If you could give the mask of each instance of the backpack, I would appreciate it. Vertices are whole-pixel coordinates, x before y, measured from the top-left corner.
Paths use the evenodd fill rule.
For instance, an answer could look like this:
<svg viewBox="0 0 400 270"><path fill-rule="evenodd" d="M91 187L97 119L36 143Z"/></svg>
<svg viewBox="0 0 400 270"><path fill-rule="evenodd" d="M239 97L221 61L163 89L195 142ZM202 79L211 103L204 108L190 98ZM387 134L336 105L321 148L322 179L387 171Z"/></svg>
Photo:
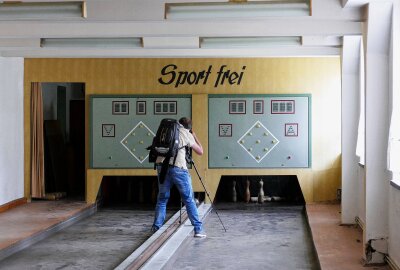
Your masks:
<svg viewBox="0 0 400 270"><path fill-rule="evenodd" d="M149 162L152 163L154 162L154 167L156 167L155 163L158 156L166 157L165 158L162 164L161 170L159 174L159 182L163 184L168 169L170 158L174 156L174 160L173 164L175 164L176 159L179 149L179 128L183 126L176 120L167 118L162 120L157 131L156 135L153 139L152 145L146 149L150 150L149 157Z"/></svg>
<svg viewBox="0 0 400 270"><path fill-rule="evenodd" d="M150 150L149 157L149 162L151 163L155 162L158 156L169 158L174 157L176 158L179 148L179 131L180 125L178 121L174 119L169 119L167 118L162 120L158 128L156 135L153 139L152 145L146 149Z"/></svg>

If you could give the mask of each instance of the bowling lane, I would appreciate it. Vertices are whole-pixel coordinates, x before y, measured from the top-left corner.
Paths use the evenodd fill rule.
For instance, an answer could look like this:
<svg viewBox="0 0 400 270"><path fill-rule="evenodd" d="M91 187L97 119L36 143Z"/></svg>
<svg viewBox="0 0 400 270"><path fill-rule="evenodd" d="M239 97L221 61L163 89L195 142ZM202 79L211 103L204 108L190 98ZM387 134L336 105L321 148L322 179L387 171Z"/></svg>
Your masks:
<svg viewBox="0 0 400 270"><path fill-rule="evenodd" d="M120 263L145 241L145 240L151 236L150 228L154 217L154 209L149 207L148 209L101 209L95 214L67 228L44 240L7 258L0 262L0 269L14 270L27 269L112 269ZM171 217L175 211L167 211L167 218Z"/></svg>
<svg viewBox="0 0 400 270"><path fill-rule="evenodd" d="M217 210L228 232L224 231L214 211L205 218L205 229L208 237L204 239L193 238L191 234L179 248L163 269L250 269L308 269L320 269L317 257L314 251L312 240L308 227L303 206L288 206L271 203L267 205L236 203L217 204Z"/></svg>

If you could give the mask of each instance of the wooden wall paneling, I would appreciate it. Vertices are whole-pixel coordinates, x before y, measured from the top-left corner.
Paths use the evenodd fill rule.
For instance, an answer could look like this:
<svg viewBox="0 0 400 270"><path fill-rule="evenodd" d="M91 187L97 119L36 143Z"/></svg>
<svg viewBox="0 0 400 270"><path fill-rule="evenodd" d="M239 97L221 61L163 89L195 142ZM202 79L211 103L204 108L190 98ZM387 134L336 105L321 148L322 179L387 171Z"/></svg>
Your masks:
<svg viewBox="0 0 400 270"><path fill-rule="evenodd" d="M208 94L297 94L308 93L312 95L312 167L307 169L277 169L245 170L207 169L207 149L203 157L196 158L200 172L204 174L210 193L214 197L221 175L249 174L253 175L294 174L298 176L306 201L324 201L336 198L336 190L340 185L340 164L336 163L340 155L340 93L341 89L340 66L340 58L336 57L319 58L181 58L173 59L169 58L89 59L42 59L38 58L25 60L25 93L24 97L25 115L24 135L25 139L25 196L29 198L30 192L29 176L30 142L29 112L30 82L78 82L85 83L86 145L86 167L87 173L86 182L87 202L94 202L103 175L154 175L154 170L94 170L89 168L89 105L88 96L95 94L192 94L194 124L202 144L207 148L207 124L201 121L207 121L207 112ZM161 69L168 64L175 64L182 71L198 71L206 69L212 64L212 71L206 84L177 86L171 85L163 85L158 82ZM214 83L217 78L217 71L225 64L225 69L240 71L246 66L243 79L240 85L220 85L214 88ZM193 181L195 191L202 191L200 183ZM197 177L193 171L193 180Z"/></svg>

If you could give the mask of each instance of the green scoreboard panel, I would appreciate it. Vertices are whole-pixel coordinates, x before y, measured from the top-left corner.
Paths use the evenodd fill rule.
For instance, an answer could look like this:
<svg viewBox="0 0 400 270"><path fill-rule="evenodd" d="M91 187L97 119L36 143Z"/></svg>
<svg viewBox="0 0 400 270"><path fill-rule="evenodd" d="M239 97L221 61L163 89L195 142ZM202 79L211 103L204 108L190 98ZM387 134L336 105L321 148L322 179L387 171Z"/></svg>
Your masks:
<svg viewBox="0 0 400 270"><path fill-rule="evenodd" d="M149 163L148 158L149 151L145 149L151 144L160 123L162 119L169 118L178 119L185 116L191 118L191 96L117 96L93 95L90 100L91 102L90 114L91 118L91 168L152 168L153 164Z"/></svg>
<svg viewBox="0 0 400 270"><path fill-rule="evenodd" d="M310 119L311 95L209 95L209 168L304 168L311 167L311 123Z"/></svg>

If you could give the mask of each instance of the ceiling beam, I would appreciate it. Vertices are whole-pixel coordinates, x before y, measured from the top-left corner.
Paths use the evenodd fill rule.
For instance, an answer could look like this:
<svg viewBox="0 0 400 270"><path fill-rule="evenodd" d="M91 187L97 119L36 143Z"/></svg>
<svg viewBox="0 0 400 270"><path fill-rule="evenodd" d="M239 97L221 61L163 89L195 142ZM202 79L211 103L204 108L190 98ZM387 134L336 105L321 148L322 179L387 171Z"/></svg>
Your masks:
<svg viewBox="0 0 400 270"><path fill-rule="evenodd" d="M51 24L40 22L0 22L0 36L3 38L32 38L36 37L43 38L82 37L135 37L158 36L177 36L188 37L192 36L205 37L232 37L251 36L255 37L264 36L303 36L312 35L316 36L321 35L358 35L362 33L362 23L350 21L335 21L317 20L310 18L297 20L292 19L282 20L283 19L256 21L223 21L201 22L197 21L193 22L163 21L157 22L90 22L83 23L75 22L55 22Z"/></svg>
<svg viewBox="0 0 400 270"><path fill-rule="evenodd" d="M154 57L161 58L168 58L172 57L176 58L199 57L274 57L294 57L339 56L341 52L341 48L327 47L318 47L314 46L304 47L299 46L291 48L286 47L264 48L260 48L216 49L134 49L42 49L27 49L2 51L0 55L4 57L46 58L84 58L88 57L93 58L150 58Z"/></svg>
<svg viewBox="0 0 400 270"><path fill-rule="evenodd" d="M85 21L134 21L163 20L165 15L165 3L174 3L205 2L209 3L216 2L221 3L229 1L227 0L86 0L87 14ZM361 15L360 10L346 8L350 6L358 6L351 3L347 4L345 9L342 8L348 2L361 2L374 1L372 0L314 0L312 3L312 16L315 18L337 20L349 20L356 21L361 19ZM40 2L65 2L71 0L40 0ZM24 3L36 2L39 0L23 0Z"/></svg>
<svg viewBox="0 0 400 270"><path fill-rule="evenodd" d="M7 48L13 49L14 48L20 49L21 48L39 48L40 46L40 38L12 38L10 39L0 38L0 46L1 50L3 50Z"/></svg>

